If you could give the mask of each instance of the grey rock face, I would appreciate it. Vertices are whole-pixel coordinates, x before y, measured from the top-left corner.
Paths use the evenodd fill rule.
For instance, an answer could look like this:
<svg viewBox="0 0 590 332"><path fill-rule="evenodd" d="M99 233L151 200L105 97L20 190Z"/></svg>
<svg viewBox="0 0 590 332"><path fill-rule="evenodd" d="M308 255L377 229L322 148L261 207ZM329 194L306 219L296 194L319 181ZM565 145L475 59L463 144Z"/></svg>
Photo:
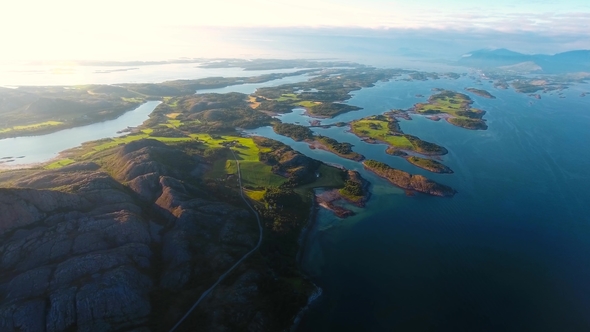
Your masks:
<svg viewBox="0 0 590 332"><path fill-rule="evenodd" d="M147 322L150 311L149 293L153 284L152 276L145 273L150 269L153 253L148 246L151 242L148 223L138 215L143 210L134 204L134 199L124 192L122 186L102 173L91 172L84 174L77 172L70 179L80 181L68 183L79 188L77 194L41 189L0 189L0 202L3 213L0 217L0 285L0 331L62 331L75 326L80 331L94 331L119 329ZM44 172L26 181L48 187L52 187L51 177L61 184L62 176L52 177Z"/></svg>
<svg viewBox="0 0 590 332"><path fill-rule="evenodd" d="M188 290L197 293L209 287L211 282L254 246L258 236L255 222L247 211L221 202L213 201L197 187L178 177L176 170L160 162L162 155L179 159L187 157L159 142L147 140L121 146L118 156L118 177L126 186L101 171L95 163L75 164L55 171L42 171L21 177L15 183L18 188L0 189L0 309L0 331L62 331L72 329L79 331L148 330L154 304L149 301L153 291L162 291L179 295ZM256 293L255 276L238 278L236 300L246 304ZM230 301L232 290L226 290L219 303ZM239 317L240 308L233 308Z"/></svg>

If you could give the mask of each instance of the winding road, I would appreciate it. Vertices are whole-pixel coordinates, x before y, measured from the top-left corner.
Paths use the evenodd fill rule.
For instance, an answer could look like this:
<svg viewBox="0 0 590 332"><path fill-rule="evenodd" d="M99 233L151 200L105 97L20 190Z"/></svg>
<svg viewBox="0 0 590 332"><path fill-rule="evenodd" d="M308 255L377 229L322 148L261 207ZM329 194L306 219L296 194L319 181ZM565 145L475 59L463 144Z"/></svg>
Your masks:
<svg viewBox="0 0 590 332"><path fill-rule="evenodd" d="M241 198L245 203L252 211L255 215L258 223L259 231L259 238L257 243L255 247L247 253L239 260L218 278L216 282L212 286L206 290L187 312L169 331L172 332L176 330L181 324L194 310L226 277L230 273L248 257L260 247L262 239L262 226L261 221L259 215L254 208L253 208L244 195L241 176L240 164L233 150L231 150L237 165L237 171L240 189Z"/></svg>

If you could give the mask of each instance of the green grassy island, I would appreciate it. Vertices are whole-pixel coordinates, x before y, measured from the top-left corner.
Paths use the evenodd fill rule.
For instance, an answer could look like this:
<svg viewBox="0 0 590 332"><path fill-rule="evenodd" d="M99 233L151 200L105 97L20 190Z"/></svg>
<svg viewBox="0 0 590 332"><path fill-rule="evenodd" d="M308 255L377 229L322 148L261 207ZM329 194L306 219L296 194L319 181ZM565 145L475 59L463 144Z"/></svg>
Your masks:
<svg viewBox="0 0 590 332"><path fill-rule="evenodd" d="M439 92L431 96L427 103L421 103L415 104L411 110L417 114L430 115L435 115L446 118L448 122L454 125L468 129L478 130L483 130L487 129L487 125L482 118L486 111L471 108L472 101L470 97L464 94L452 91L437 89Z"/></svg>
<svg viewBox="0 0 590 332"><path fill-rule="evenodd" d="M393 168L388 165L378 161L372 160L367 160L363 162L365 169L373 172L381 177L386 179L393 184L403 189L415 191L435 196L451 197L457 192L450 187L438 183L420 175L415 175Z"/></svg>
<svg viewBox="0 0 590 332"><path fill-rule="evenodd" d="M392 149L387 149L393 153L402 150L411 151L425 155L443 155L448 152L445 148L429 142L424 141L415 136L409 135L402 132L396 119L393 116L377 115L353 121L350 124L351 132L360 137L365 139L368 143L381 142L389 145Z"/></svg>
<svg viewBox="0 0 590 332"><path fill-rule="evenodd" d="M473 93L479 96L486 98L492 99L496 99L496 97L492 95L492 94L485 90L474 88L466 88L465 90Z"/></svg>
<svg viewBox="0 0 590 332"><path fill-rule="evenodd" d="M439 162L431 159L423 158L415 156L407 157L408 162L416 166L435 173L454 173L450 168Z"/></svg>

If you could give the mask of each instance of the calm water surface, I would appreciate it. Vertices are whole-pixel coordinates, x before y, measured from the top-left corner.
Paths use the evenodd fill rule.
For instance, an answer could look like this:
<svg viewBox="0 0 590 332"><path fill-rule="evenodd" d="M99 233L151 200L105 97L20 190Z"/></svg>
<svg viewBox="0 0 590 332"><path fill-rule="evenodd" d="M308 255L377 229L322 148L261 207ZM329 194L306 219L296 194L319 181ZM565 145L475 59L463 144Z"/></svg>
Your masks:
<svg viewBox="0 0 590 332"><path fill-rule="evenodd" d="M266 70L245 70L241 68L206 68L198 67L198 63L148 65L142 66L85 66L66 64L56 65L0 65L0 86L9 86L32 85L42 86L51 85L107 84L128 83L157 83L169 80L192 79L211 77L249 77L272 73L288 73L297 71L302 69Z"/></svg>
<svg viewBox="0 0 590 332"><path fill-rule="evenodd" d="M222 93L237 92L247 94L251 94L255 92L257 88L266 87L272 87L279 86L285 84L297 83L307 81L312 77L304 73L304 75L289 76L279 79L269 81L261 83L244 83L246 84L233 85L221 88L211 89L202 89L197 91L196 94L211 93Z"/></svg>
<svg viewBox="0 0 590 332"><path fill-rule="evenodd" d="M2 139L0 139L0 158L11 157L15 160L6 165L17 165L44 162L49 160L58 156L59 152L76 147L85 142L111 137L124 135L126 133L117 133L117 131L142 124L148 117L151 112L162 102L156 101L148 101L132 111L127 112L116 119L93 124L64 130L49 134L37 136L30 136Z"/></svg>
<svg viewBox="0 0 590 332"><path fill-rule="evenodd" d="M401 126L404 131L446 147L450 152L441 160L454 170L455 174L433 174L410 165L404 159L384 154L384 145L366 144L343 128L315 129L316 132L355 144L355 151L409 172L422 174L458 189L458 194L451 199L423 196L407 197L403 191L362 170L359 164L274 134L270 127L253 130L257 134L278 139L309 156L358 170L373 183L373 196L366 208L353 217L341 220L322 210L305 249L302 263L305 270L324 291L322 297L315 302L300 326L299 331L590 331L590 226L590 176L587 170L590 165L590 99L579 97L581 91L590 90L586 84L564 91L565 99L547 93L539 100L508 90L497 90L487 83L480 86L467 77L456 80L438 80L423 82L389 81L355 93L349 103L365 109L322 121L326 124L382 113L392 108L407 108L420 101L425 101L435 86L459 91L472 86L490 90L498 99L489 99L473 96L474 106L486 110L489 129L485 131L472 131L417 116L411 121L402 120ZM298 111L282 116L283 121L306 123L309 119Z"/></svg>

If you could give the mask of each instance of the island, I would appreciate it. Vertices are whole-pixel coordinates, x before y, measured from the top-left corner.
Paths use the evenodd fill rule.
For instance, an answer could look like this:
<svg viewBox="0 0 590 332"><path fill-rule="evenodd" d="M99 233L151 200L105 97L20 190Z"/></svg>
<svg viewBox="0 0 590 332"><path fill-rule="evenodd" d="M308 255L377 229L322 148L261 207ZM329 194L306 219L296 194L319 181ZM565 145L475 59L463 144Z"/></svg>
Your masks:
<svg viewBox="0 0 590 332"><path fill-rule="evenodd" d="M483 118L485 111L471 107L473 102L470 97L464 94L448 90L438 89L438 93L434 94L429 98L427 103L417 103L409 111L417 114L428 115L435 115L442 118L443 116L449 123L463 128L475 130L486 130L487 126Z"/></svg>
<svg viewBox="0 0 590 332"><path fill-rule="evenodd" d="M455 190L448 186L440 184L425 177L420 175L415 175L393 168L386 164L375 160L365 160L363 163L364 168L387 180L393 184L403 189L409 190L436 196L447 197L451 197L457 194Z"/></svg>
<svg viewBox="0 0 590 332"><path fill-rule="evenodd" d="M492 94L485 90L474 88L466 88L465 90L473 93L479 96L486 98L492 99L496 99L496 97L492 95Z"/></svg>
<svg viewBox="0 0 590 332"><path fill-rule="evenodd" d="M454 172L448 167L437 161L430 159L414 156L410 156L406 158L410 163L416 166L434 173L447 173L449 174Z"/></svg>
<svg viewBox="0 0 590 332"><path fill-rule="evenodd" d="M350 122L350 131L361 138L366 142L371 143L383 143L389 145L388 153L396 155L404 155L397 151L414 152L424 155L443 155L449 152L445 148L430 142L424 141L415 136L403 133L400 128L398 122L393 113L386 113L382 115L371 116Z"/></svg>

